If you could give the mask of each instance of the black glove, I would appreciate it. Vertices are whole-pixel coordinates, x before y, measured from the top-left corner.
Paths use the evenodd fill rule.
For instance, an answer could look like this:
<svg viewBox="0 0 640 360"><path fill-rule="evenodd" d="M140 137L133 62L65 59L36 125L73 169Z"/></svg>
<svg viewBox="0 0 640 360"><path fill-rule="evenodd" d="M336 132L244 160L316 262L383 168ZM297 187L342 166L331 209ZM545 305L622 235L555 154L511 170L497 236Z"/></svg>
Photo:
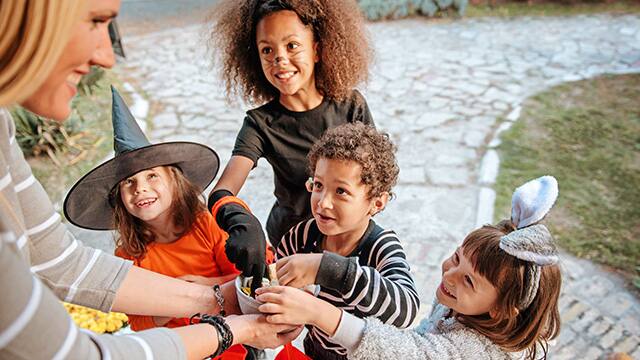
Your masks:
<svg viewBox="0 0 640 360"><path fill-rule="evenodd" d="M251 289L251 294L254 295L257 288L261 287L263 278L266 272L266 239L260 223L258 219L240 204L234 203L229 203L220 207L214 216L220 228L227 232L229 236L225 247L225 251L228 259L241 271L245 277L253 277ZM208 206L210 210L217 201L227 196L233 196L233 194L227 190L222 189L214 192L210 195L208 202Z"/></svg>

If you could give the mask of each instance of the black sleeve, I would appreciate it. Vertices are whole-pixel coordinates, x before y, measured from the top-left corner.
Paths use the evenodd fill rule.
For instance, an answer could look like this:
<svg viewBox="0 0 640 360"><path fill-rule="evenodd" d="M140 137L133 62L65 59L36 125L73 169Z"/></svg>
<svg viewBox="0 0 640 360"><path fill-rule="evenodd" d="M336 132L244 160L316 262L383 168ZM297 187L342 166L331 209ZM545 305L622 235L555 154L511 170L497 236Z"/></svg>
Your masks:
<svg viewBox="0 0 640 360"><path fill-rule="evenodd" d="M246 157L250 159L254 162L254 167L256 166L259 158L263 156L264 152L264 144L265 142L264 137L256 121L250 116L246 116L242 126L237 136L232 154L233 157L237 155Z"/></svg>
<svg viewBox="0 0 640 360"><path fill-rule="evenodd" d="M354 97L354 106L353 121L359 121L364 123L376 127L374 122L367 103L364 97L358 90L354 90L353 99Z"/></svg>

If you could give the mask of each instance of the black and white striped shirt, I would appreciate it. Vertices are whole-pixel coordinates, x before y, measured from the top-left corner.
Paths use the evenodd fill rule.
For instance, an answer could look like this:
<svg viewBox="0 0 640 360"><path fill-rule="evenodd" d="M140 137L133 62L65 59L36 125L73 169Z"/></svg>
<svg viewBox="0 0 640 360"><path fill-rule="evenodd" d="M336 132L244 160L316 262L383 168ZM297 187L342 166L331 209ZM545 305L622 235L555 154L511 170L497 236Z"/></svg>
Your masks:
<svg viewBox="0 0 640 360"><path fill-rule="evenodd" d="M412 323L418 312L419 300L415 285L404 250L396 234L390 230L384 230L371 221L356 249L347 257L328 252L324 252L315 282L321 287L318 297L360 318L373 316L385 323L405 329ZM325 236L319 231L314 218L300 223L285 234L277 249L278 259L298 253L322 253L321 246ZM339 345L328 340L328 336L318 329L311 327L309 335L313 342L325 349L341 355L346 355L346 350Z"/></svg>

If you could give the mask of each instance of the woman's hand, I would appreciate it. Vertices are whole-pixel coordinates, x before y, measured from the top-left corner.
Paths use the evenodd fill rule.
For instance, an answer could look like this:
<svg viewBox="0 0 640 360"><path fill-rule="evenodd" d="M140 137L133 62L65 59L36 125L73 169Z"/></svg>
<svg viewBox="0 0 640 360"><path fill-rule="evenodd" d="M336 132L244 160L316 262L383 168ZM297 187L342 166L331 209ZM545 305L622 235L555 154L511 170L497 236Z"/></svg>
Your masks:
<svg viewBox="0 0 640 360"><path fill-rule="evenodd" d="M322 258L322 254L295 254L276 261L276 267L279 285L289 286L297 288L302 288L308 285L314 284Z"/></svg>
<svg viewBox="0 0 640 360"><path fill-rule="evenodd" d="M267 322L264 315L250 314L252 315L229 316L224 319L229 326L234 336L233 344L246 344L260 349L269 348L275 348L292 341L299 335L303 328L302 326L297 326L274 324Z"/></svg>

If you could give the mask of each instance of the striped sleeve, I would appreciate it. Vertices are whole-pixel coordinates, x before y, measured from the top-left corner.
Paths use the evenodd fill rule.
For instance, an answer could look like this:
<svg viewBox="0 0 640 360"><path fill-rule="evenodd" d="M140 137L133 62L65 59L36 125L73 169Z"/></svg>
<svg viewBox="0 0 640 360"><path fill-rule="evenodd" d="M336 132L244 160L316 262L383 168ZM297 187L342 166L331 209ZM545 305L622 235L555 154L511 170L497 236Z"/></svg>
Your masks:
<svg viewBox="0 0 640 360"><path fill-rule="evenodd" d="M369 250L365 249L362 255L368 259L365 266L360 265L356 257L348 258L333 253L325 252L323 256L316 280L321 286L338 294L340 299L333 298L333 294L321 291L320 296L334 302L338 299L349 307L353 307L353 313L359 317L373 316L388 324L403 328L409 327L417 315L419 306L419 300L414 281L402 246L394 231L382 231L374 241Z"/></svg>
<svg viewBox="0 0 640 360"><path fill-rule="evenodd" d="M5 158L9 165L9 175L13 183L13 189L18 201L13 206L20 213L26 229L26 237L21 250L30 263L32 272L37 276L61 299L105 311L109 311L117 289L131 266L130 262L85 246L75 238L62 222L61 217L55 210L43 187L34 177L28 164L24 158L17 141L10 141ZM4 123L9 126L10 138L14 138L13 123Z"/></svg>
<svg viewBox="0 0 640 360"><path fill-rule="evenodd" d="M0 241L0 266L3 270L0 274L0 287L12 291L4 291L0 303L0 359L7 359L183 359L187 357L180 337L176 333L167 329L156 329L125 336L99 335L78 329L58 299L40 280L31 274L27 264L20 258L15 242L6 241L13 233L4 232Z"/></svg>
<svg viewBox="0 0 640 360"><path fill-rule="evenodd" d="M276 249L277 260L278 259L298 253L300 249L302 249L308 239L309 230L314 220L310 219L299 223L293 227L283 236Z"/></svg>

